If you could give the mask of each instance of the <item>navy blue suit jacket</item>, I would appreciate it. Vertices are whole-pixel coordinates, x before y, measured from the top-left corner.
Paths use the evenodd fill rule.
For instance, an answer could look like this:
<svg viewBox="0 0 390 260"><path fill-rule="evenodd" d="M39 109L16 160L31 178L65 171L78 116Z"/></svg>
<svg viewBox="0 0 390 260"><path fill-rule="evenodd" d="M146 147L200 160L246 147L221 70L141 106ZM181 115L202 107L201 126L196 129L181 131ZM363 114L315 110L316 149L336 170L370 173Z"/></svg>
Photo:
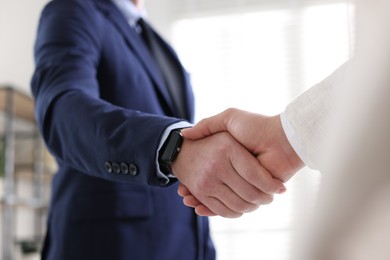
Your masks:
<svg viewBox="0 0 390 260"><path fill-rule="evenodd" d="M35 46L36 69L32 81L32 92L36 102L36 116L46 144L57 160L59 168L53 180L52 196L43 259L61 260L138 259L174 260L215 259L215 254L209 235L207 218L196 217L192 210L183 206L176 192L178 186L172 183L163 187L157 174L156 155L161 136L166 127L180 120L168 92L160 71L138 34L129 25L121 13L110 0L54 0L47 5L42 13ZM182 74L188 122L193 119L193 98L187 74L169 45L160 38L161 42L176 61L178 72ZM114 166L111 172L107 171L107 163Z"/></svg>

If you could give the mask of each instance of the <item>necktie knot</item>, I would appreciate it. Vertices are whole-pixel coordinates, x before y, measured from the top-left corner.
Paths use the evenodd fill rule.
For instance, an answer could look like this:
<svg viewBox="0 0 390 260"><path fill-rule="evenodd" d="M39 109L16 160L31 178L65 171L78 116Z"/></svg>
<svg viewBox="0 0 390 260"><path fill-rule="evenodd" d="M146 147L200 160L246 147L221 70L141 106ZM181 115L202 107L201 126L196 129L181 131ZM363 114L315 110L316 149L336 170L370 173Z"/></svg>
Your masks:
<svg viewBox="0 0 390 260"><path fill-rule="evenodd" d="M152 40L151 30L149 26L145 21L144 19L140 18L137 22L137 28L136 26L137 31L140 35L147 46L150 50L152 48L151 44Z"/></svg>

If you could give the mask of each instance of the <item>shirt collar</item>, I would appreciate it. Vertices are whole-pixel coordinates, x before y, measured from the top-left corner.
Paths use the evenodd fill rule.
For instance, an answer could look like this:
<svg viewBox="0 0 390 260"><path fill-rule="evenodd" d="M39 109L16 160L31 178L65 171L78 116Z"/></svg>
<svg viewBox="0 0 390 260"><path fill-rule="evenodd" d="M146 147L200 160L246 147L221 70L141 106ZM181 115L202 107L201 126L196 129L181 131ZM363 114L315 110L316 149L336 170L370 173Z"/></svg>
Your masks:
<svg viewBox="0 0 390 260"><path fill-rule="evenodd" d="M112 0L113 2L121 12L130 25L130 26L135 27L137 23L140 18L146 18L147 14L146 13L146 9L140 10L134 5L134 3L129 0Z"/></svg>

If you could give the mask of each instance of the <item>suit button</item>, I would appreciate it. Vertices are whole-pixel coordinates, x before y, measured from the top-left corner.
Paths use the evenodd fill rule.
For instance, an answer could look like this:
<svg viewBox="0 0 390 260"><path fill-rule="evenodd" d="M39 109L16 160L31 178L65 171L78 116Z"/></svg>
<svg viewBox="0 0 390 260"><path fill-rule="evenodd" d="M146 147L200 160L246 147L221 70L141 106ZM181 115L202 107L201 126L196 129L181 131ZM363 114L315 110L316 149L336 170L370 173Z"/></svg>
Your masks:
<svg viewBox="0 0 390 260"><path fill-rule="evenodd" d="M121 170L120 169L120 165L119 164L114 162L113 164L112 162L112 166L113 172L119 174Z"/></svg>
<svg viewBox="0 0 390 260"><path fill-rule="evenodd" d="M131 164L129 166L129 172L131 176L136 176L138 174L138 170L136 166L137 165Z"/></svg>
<svg viewBox="0 0 390 260"><path fill-rule="evenodd" d="M113 169L113 168L110 162L106 161L104 164L105 169L107 173L112 173Z"/></svg>
<svg viewBox="0 0 390 260"><path fill-rule="evenodd" d="M125 163L121 163L120 166L121 172L124 174L128 174L129 172L129 166Z"/></svg>

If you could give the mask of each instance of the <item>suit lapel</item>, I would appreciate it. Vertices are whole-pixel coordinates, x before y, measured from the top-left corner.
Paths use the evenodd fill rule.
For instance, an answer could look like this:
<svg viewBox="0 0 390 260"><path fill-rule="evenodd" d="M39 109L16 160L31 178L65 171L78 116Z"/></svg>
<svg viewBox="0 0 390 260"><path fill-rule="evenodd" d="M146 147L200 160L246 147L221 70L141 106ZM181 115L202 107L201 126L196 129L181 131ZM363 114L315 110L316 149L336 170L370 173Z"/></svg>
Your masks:
<svg viewBox="0 0 390 260"><path fill-rule="evenodd" d="M128 45L134 52L141 62L141 63L155 84L157 90L162 96L166 105L168 106L172 114L172 115L176 115L174 105L167 89L160 71L157 66L150 53L143 42L141 38L135 30L131 28L128 23L120 12L111 1L107 0L97 0L96 2L98 7L123 35Z"/></svg>

